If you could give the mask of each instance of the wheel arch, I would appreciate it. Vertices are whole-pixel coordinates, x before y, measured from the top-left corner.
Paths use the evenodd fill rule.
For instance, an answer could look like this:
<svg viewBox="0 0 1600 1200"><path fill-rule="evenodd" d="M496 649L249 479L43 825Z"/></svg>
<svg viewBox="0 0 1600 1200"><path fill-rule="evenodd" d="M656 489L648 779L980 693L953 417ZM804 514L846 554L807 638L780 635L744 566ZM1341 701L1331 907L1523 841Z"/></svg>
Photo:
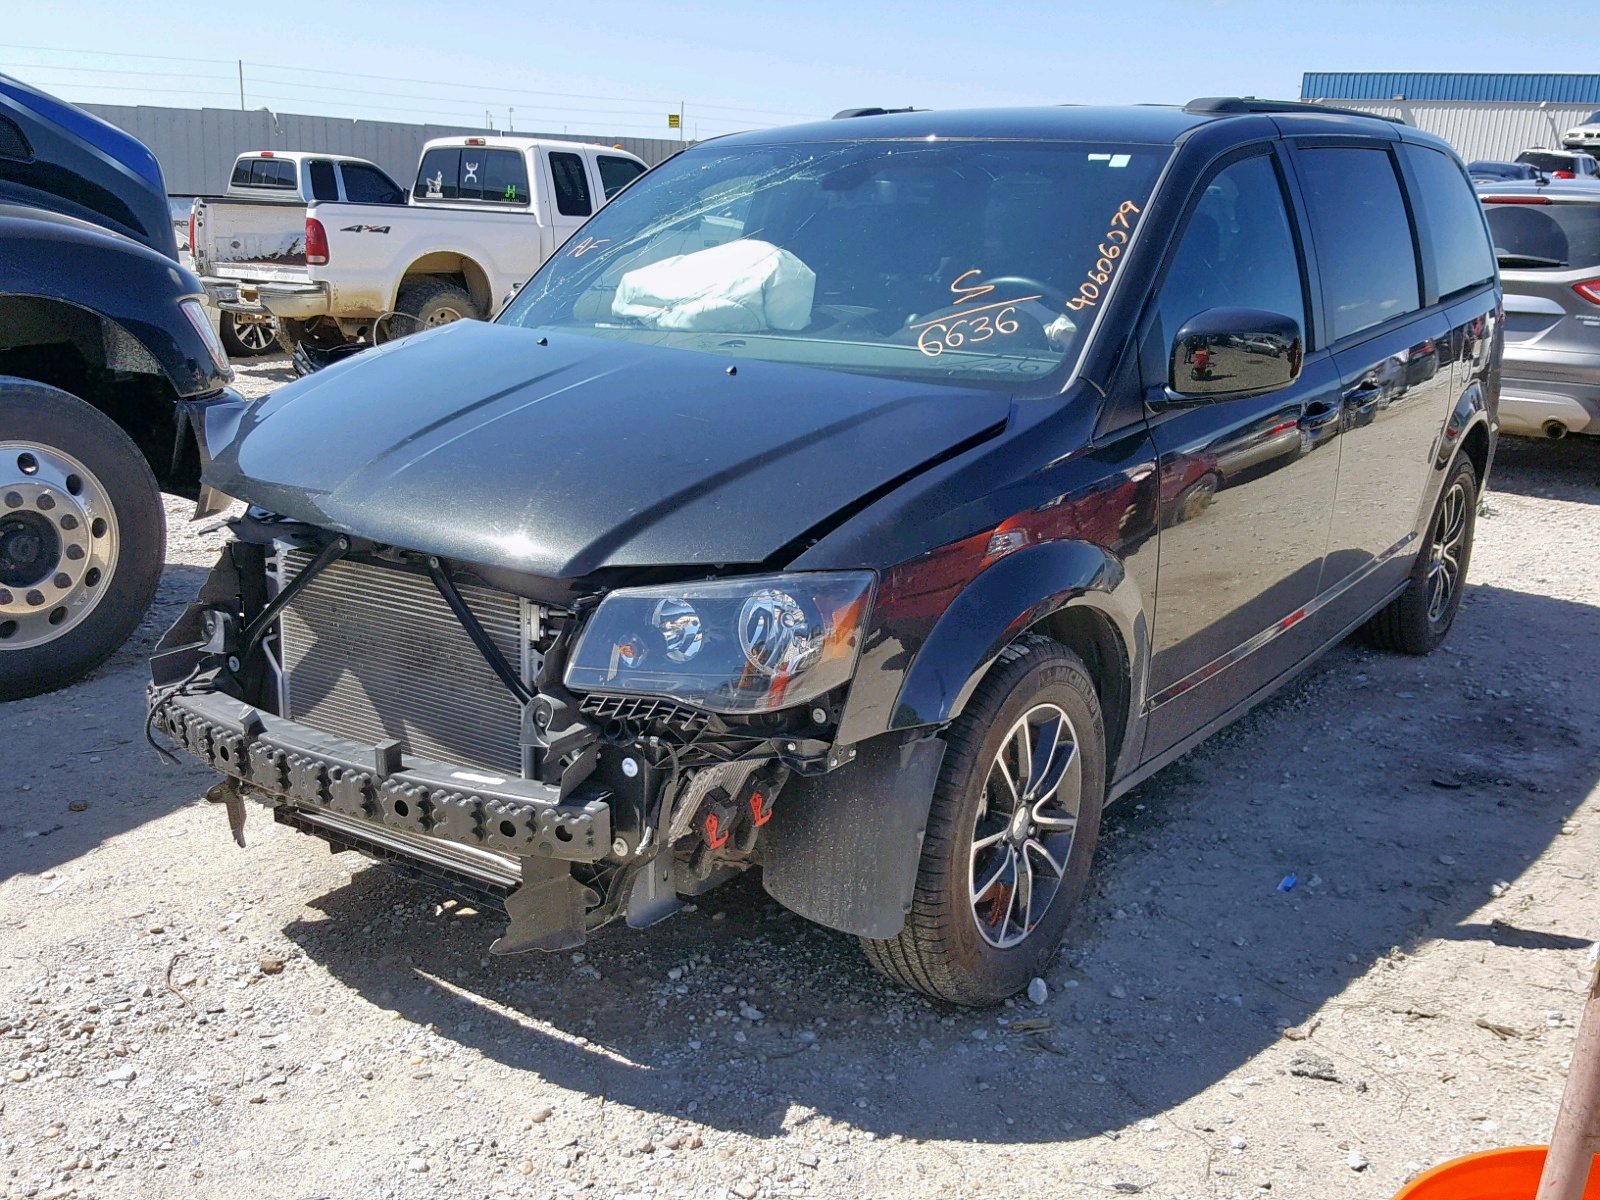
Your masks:
<svg viewBox="0 0 1600 1200"><path fill-rule="evenodd" d="M459 283L466 290L481 313L487 315L493 312L492 286L487 271L469 255L457 251L433 250L420 256L403 271L396 288L395 299L397 304L400 290L408 284L429 277L443 277Z"/></svg>
<svg viewBox="0 0 1600 1200"><path fill-rule="evenodd" d="M107 416L134 440L162 488L187 495L197 483L199 463L191 432L176 416L180 395L164 365L132 330L110 315L59 297L0 292L0 387L7 378L43 384L79 398Z"/></svg>
<svg viewBox="0 0 1600 1200"><path fill-rule="evenodd" d="M1103 713L1109 768L1120 762L1133 727L1149 640L1141 595L1118 558L1104 548L1086 542L1060 541L1039 544L1013 553L979 574L947 609L913 660L893 708L890 729L946 724L960 715L979 683L994 668L1004 650L1027 632L1044 634L1078 654L1094 678Z"/></svg>

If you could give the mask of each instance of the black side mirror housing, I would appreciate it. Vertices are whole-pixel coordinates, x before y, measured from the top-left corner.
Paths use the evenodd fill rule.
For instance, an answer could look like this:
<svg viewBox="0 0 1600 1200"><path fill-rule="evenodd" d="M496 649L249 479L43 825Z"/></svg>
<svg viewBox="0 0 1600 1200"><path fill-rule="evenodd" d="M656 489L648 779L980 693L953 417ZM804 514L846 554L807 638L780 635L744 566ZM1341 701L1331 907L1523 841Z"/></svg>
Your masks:
<svg viewBox="0 0 1600 1200"><path fill-rule="evenodd" d="M1187 321L1174 337L1170 356L1166 399L1168 403L1199 402L1263 394L1286 387L1299 377L1303 359L1303 340L1299 322L1281 314L1245 308L1217 308L1204 311Z"/></svg>

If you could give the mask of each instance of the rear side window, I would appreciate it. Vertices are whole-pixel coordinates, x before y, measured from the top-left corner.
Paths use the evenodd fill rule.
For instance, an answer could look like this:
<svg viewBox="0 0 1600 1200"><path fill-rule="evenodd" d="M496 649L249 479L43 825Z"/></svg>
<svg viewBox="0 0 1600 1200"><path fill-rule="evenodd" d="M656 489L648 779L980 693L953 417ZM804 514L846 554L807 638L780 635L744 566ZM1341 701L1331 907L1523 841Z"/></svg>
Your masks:
<svg viewBox="0 0 1600 1200"><path fill-rule="evenodd" d="M1167 357L1172 343L1182 326L1206 310L1227 307L1253 308L1291 317L1305 327L1306 313L1299 258L1279 178L1269 155L1258 155L1225 168L1209 182L1188 223L1159 292L1153 320L1145 332L1142 361L1146 381L1151 384L1167 379Z"/></svg>
<svg viewBox="0 0 1600 1200"><path fill-rule="evenodd" d="M1496 268L1477 197L1464 173L1447 155L1429 148L1408 145L1401 147L1419 187L1415 196L1437 270L1439 295L1444 297L1492 279Z"/></svg>
<svg viewBox="0 0 1600 1200"><path fill-rule="evenodd" d="M564 152L551 152L548 156L555 190L557 210L560 214L570 216L589 216L593 211L588 182L581 155Z"/></svg>
<svg viewBox="0 0 1600 1200"><path fill-rule="evenodd" d="M1412 231L1393 161L1386 150L1357 147L1300 149L1297 158L1321 278L1324 302L1329 314L1332 340L1336 341L1420 308L1420 289Z"/></svg>
<svg viewBox="0 0 1600 1200"><path fill-rule="evenodd" d="M422 158L413 194L417 200L456 200L459 194L458 186L461 152L459 148L441 148L427 151Z"/></svg>
<svg viewBox="0 0 1600 1200"><path fill-rule="evenodd" d="M1541 204L1533 203L1498 203L1488 201L1485 208L1493 244L1502 266L1509 270L1600 267L1600 203Z"/></svg>
<svg viewBox="0 0 1600 1200"><path fill-rule="evenodd" d="M319 201L338 201L337 181L333 164L325 160L313 160L308 165L309 176L312 194L312 199Z"/></svg>
<svg viewBox="0 0 1600 1200"><path fill-rule="evenodd" d="M613 156L599 155L597 161L605 198L608 201L619 191L645 170L643 166L633 160Z"/></svg>
<svg viewBox="0 0 1600 1200"><path fill-rule="evenodd" d="M365 164L345 163L341 167L347 199L353 203L384 204L403 204L405 200L404 192L394 180L377 168Z"/></svg>

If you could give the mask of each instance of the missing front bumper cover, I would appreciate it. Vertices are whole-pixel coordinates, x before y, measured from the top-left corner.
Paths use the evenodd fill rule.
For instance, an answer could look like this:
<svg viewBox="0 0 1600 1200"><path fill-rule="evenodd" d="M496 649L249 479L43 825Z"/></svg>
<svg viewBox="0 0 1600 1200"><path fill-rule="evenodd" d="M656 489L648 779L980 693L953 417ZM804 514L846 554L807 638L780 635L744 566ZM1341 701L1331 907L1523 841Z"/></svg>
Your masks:
<svg viewBox="0 0 1600 1200"><path fill-rule="evenodd" d="M349 820L525 859L593 863L609 854L612 838L608 793L597 785L580 785L564 804L557 787L531 780L502 777L409 757L396 762L391 746L373 746L338 737L267 714L222 694L156 696L153 725L181 748L253 792L263 793L274 802L328 812Z"/></svg>

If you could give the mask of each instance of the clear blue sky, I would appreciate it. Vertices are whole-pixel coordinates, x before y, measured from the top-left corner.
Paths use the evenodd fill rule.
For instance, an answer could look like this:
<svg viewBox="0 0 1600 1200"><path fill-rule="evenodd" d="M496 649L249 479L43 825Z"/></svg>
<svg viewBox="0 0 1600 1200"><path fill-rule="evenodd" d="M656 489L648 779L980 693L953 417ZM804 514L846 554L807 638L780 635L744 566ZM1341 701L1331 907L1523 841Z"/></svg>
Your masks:
<svg viewBox="0 0 1600 1200"><path fill-rule="evenodd" d="M346 117L481 124L487 108L502 129L513 106L518 130L668 137L665 113L683 101L690 137L826 115L851 104L938 107L1060 103L1181 102L1200 95L1241 94L1294 98L1306 70L1592 71L1593 38L1566 32L1594 24L1595 6L1578 0L1321 0L1137 0L1093 5L1067 0L811 0L779 6L701 0L614 0L559 4L417 0L153 4L139 0L8 0L0 34L0 69L74 101L238 107L237 60L244 59L246 105Z"/></svg>

